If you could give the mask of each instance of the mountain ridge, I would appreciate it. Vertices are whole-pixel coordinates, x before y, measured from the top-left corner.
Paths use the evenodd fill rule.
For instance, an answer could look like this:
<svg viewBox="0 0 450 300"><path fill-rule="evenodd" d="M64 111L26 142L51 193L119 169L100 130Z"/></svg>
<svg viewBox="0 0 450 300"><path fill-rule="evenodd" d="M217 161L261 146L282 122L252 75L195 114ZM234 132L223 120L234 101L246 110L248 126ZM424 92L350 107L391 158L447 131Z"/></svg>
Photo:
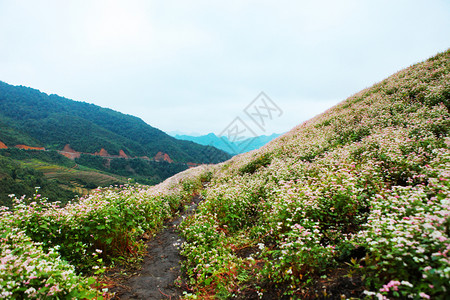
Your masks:
<svg viewBox="0 0 450 300"><path fill-rule="evenodd" d="M282 135L282 134L273 133L270 135L264 135L248 138L242 141L238 142L234 141L230 141L227 136L218 136L213 133L208 133L208 134L197 136L176 134L174 137L180 140L186 140L198 143L202 145L215 147L228 153L234 155L243 153L258 149L274 139Z"/></svg>
<svg viewBox="0 0 450 300"><path fill-rule="evenodd" d="M180 141L149 125L140 118L88 103L69 99L53 94L49 95L32 88L21 86L14 86L0 81L0 139L8 146L23 144L36 147L45 147L52 150L62 150L66 144L70 144L73 149L80 152L94 153L103 148L109 153L118 155L121 150L130 156L144 156L153 157L159 152L167 153L175 162L212 163L222 161L230 157L227 153L185 141Z"/></svg>

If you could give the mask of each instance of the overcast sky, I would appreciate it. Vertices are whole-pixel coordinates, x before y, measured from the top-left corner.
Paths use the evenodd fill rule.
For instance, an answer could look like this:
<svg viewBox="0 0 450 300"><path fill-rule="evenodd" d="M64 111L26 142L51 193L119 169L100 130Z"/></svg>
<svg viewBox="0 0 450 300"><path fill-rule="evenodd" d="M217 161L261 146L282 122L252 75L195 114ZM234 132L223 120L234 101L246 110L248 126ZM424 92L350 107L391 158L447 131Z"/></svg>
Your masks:
<svg viewBox="0 0 450 300"><path fill-rule="evenodd" d="M410 65L450 48L450 0L324 1L230 1L200 1L72 0L0 0L0 80L11 84L29 86L50 94L56 94L75 100L88 102L140 117L149 124L167 132L179 130L188 133L220 133L238 116L258 134L286 131L361 90ZM262 90L283 111L266 120L263 130L246 117L244 110Z"/></svg>

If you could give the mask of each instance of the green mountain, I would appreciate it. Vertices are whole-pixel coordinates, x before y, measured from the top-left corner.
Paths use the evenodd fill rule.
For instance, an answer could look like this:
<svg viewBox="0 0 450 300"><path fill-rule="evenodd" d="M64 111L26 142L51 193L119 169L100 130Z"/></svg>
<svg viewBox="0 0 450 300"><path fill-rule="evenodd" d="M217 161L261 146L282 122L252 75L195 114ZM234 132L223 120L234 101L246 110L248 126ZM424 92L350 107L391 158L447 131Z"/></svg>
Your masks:
<svg viewBox="0 0 450 300"><path fill-rule="evenodd" d="M130 157L139 157L146 156L152 158L159 152L167 153L174 162L188 163L216 163L231 158L229 154L211 147L207 147L187 141L180 141L149 125L139 118L91 104L71 100L55 95L48 95L35 89L21 86L13 86L0 81L0 140L8 146L23 144L30 146L40 146L52 150L62 150L66 144L70 144L71 148L80 152L92 153L99 152L103 147L109 154L118 155L121 149Z"/></svg>
<svg viewBox="0 0 450 300"><path fill-rule="evenodd" d="M9 194L33 196L36 187L40 187L39 193L53 201L67 202L77 195L81 195L96 187L127 183L128 177L139 183L152 185L188 168L188 164L215 163L228 159L232 156L213 147L207 147L188 141L180 141L149 125L137 117L123 114L91 104L71 100L55 95L48 95L37 90L20 86L12 86L0 81L0 205L11 205ZM28 147L40 147L41 151L16 149L17 144ZM64 150L71 160L56 152Z"/></svg>

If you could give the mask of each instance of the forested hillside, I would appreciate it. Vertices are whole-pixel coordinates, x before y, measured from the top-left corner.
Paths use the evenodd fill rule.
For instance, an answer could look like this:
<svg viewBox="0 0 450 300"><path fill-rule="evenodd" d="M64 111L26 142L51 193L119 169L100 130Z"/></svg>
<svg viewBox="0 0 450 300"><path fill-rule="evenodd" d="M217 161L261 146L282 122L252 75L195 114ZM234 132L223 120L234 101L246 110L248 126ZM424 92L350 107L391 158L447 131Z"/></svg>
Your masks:
<svg viewBox="0 0 450 300"><path fill-rule="evenodd" d="M23 144L31 146L40 146L53 150L61 150L68 143L75 151L93 153L100 151L103 147L109 154L118 155L121 149L129 156L134 157L146 156L152 158L160 151L167 153L175 162L210 163L216 163L229 158L229 154L211 147L207 147L186 141L180 141L147 124L139 118L87 103L75 101L55 95L48 95L32 88L9 85L0 81L0 140L8 146Z"/></svg>

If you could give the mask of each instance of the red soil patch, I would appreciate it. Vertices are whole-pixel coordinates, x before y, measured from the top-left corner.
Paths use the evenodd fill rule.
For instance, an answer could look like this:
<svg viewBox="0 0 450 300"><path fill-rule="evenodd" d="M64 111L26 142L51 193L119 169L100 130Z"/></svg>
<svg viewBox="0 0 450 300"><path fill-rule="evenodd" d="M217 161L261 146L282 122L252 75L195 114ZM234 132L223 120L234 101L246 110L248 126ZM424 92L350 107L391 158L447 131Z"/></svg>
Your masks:
<svg viewBox="0 0 450 300"><path fill-rule="evenodd" d="M159 152L155 155L154 160L158 162L165 161L170 162L168 163L173 163L173 161L168 154L164 153L160 151L161 152Z"/></svg>
<svg viewBox="0 0 450 300"><path fill-rule="evenodd" d="M19 149L30 150L39 150L43 151L46 149L43 147L33 147L25 145L16 145L15 147Z"/></svg>
<svg viewBox="0 0 450 300"><path fill-rule="evenodd" d="M0 149L7 149L8 148L1 140L0 143Z"/></svg>
<svg viewBox="0 0 450 300"><path fill-rule="evenodd" d="M59 153L60 154L70 159L74 160L75 158L79 158L81 154L81 153L74 152L76 153L66 152L58 151Z"/></svg>
<svg viewBox="0 0 450 300"><path fill-rule="evenodd" d="M74 160L75 158L79 158L81 155L81 153L76 151L75 150L71 148L69 144L66 144L62 151L58 151L58 153L70 159Z"/></svg>
<svg viewBox="0 0 450 300"><path fill-rule="evenodd" d="M66 144L63 149L62 151L72 153L80 153L71 148L70 144Z"/></svg>
<svg viewBox="0 0 450 300"><path fill-rule="evenodd" d="M125 158L129 158L128 154L127 156L126 153L122 150L119 151L119 156Z"/></svg>
<svg viewBox="0 0 450 300"><path fill-rule="evenodd" d="M100 152L95 152L94 155L105 157L107 157L112 156L103 148L101 148Z"/></svg>

